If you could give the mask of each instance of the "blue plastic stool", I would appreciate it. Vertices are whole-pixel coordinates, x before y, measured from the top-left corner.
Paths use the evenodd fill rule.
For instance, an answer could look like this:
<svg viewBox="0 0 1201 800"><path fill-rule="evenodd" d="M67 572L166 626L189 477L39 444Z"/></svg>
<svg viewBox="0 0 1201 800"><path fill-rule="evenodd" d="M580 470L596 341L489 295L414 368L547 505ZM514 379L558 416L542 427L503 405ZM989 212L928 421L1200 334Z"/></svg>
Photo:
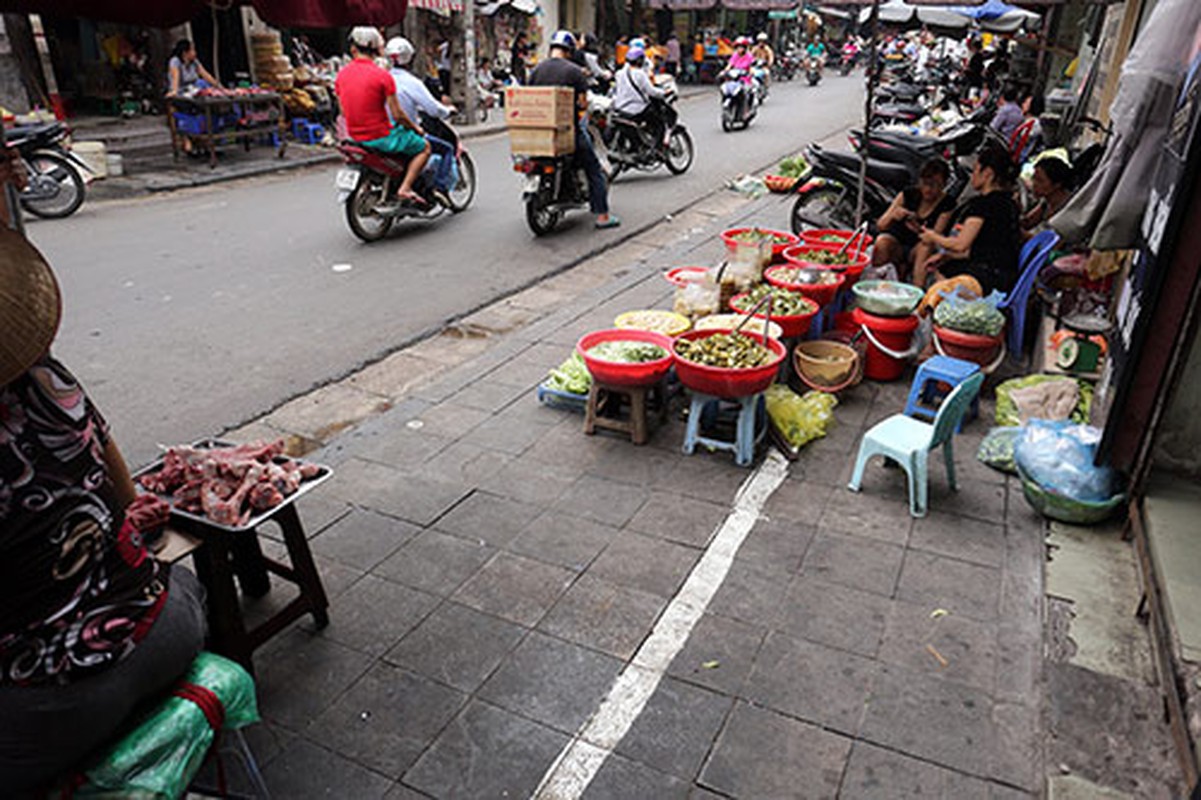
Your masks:
<svg viewBox="0 0 1201 800"><path fill-rule="evenodd" d="M732 442L703 436L700 432L703 418L716 419L719 404L724 399L693 391L683 449L684 454L692 455L698 444L714 449L734 452L736 465L748 467L753 461L756 442L756 423L757 411L763 400L762 393L726 401L740 405L736 427L736 439Z"/></svg>
<svg viewBox="0 0 1201 800"><path fill-rule="evenodd" d="M920 364L910 389L903 413L907 416L922 417L932 420L936 417L939 406L950 392L968 378L981 371L978 364L941 355L937 355ZM974 420L978 415L978 395L972 399L968 413L963 416ZM937 383L945 383L951 386L947 391L939 391ZM963 418L958 421L956 432L962 432Z"/></svg>
<svg viewBox="0 0 1201 800"><path fill-rule="evenodd" d="M325 134L325 130L323 126L317 123L308 124L305 134L304 143L312 145L320 144Z"/></svg>
<svg viewBox="0 0 1201 800"><path fill-rule="evenodd" d="M303 138L304 132L309 124L310 124L308 118L299 117L292 120L292 134L294 138L299 140Z"/></svg>
<svg viewBox="0 0 1201 800"><path fill-rule="evenodd" d="M280 146L280 135L278 131L270 131L272 132L262 134L260 137L260 142L269 146L277 148Z"/></svg>

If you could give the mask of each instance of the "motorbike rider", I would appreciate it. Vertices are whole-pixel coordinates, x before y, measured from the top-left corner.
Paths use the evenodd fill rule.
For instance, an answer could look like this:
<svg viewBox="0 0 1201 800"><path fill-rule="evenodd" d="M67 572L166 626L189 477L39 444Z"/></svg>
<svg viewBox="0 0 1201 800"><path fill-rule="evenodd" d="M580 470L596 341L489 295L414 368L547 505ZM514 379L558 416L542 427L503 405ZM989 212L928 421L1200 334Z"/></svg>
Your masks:
<svg viewBox="0 0 1201 800"><path fill-rule="evenodd" d="M854 36L848 36L843 44L841 54L844 62L853 65L859 53L859 48Z"/></svg>
<svg viewBox="0 0 1201 800"><path fill-rule="evenodd" d="M431 149L420 126L403 111L396 95L396 82L388 72L377 65L374 60L384 48L384 39L377 29L365 25L351 29L349 43L352 59L337 75L335 86L349 138L376 151L403 156L410 159L397 196L402 201L425 206L426 201L413 191L413 185L428 161Z"/></svg>
<svg viewBox="0 0 1201 800"><path fill-rule="evenodd" d="M589 79L595 83L598 91L607 93L614 75L601 64L599 53L599 43L594 35L590 33L584 33L582 40L582 47L578 50L574 61L585 70Z"/></svg>
<svg viewBox="0 0 1201 800"><path fill-rule="evenodd" d="M403 37L394 37L386 43L385 52L392 65L390 73L395 82L397 99L404 114L411 120L419 120L421 113L443 121L448 120L456 111L454 106L444 104L435 99L422 80L408 70L415 52L413 45ZM427 133L426 138L432 153L439 156L434 177L435 188L434 192L440 201L449 207L450 203L447 193L452 187L454 168L455 150L451 143Z"/></svg>
<svg viewBox="0 0 1201 800"><path fill-rule="evenodd" d="M819 36L814 36L806 48L806 54L811 63L816 67L819 77L822 73L826 58L827 50L825 43Z"/></svg>
<svg viewBox="0 0 1201 800"><path fill-rule="evenodd" d="M595 227L599 229L617 227L621 222L619 217L609 212L606 180L588 133L583 115L587 108L588 80L583 71L571 59L576 46L575 36L569 31L560 29L552 35L549 45L549 57L538 64L529 76L529 86L557 86L573 88L578 112L575 133L575 160L585 171L589 187L590 209L596 215Z"/></svg>
<svg viewBox="0 0 1201 800"><path fill-rule="evenodd" d="M734 45L734 51L731 55L727 64L726 70L740 70L748 74L754 62L754 57L749 51L750 41L749 37L743 36L735 38Z"/></svg>
<svg viewBox="0 0 1201 800"><path fill-rule="evenodd" d="M631 47L627 54L626 63L618 73L615 82L614 111L626 117L636 120L645 126L656 144L666 145L666 125L658 105L663 101L667 93L655 85L648 75L644 67L646 55L642 48Z"/></svg>
<svg viewBox="0 0 1201 800"><path fill-rule="evenodd" d="M751 50L752 55L755 60L763 62L764 66L770 71L774 65L775 55L773 50L768 41L768 35L764 32L760 32L756 37L756 42L754 46Z"/></svg>

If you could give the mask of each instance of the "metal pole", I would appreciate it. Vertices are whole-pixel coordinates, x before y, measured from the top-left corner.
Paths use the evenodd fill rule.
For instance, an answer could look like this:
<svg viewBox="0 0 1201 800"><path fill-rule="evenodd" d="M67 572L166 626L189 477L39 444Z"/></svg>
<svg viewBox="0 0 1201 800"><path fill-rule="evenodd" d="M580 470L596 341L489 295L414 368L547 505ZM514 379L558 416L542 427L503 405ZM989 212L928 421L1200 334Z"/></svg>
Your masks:
<svg viewBox="0 0 1201 800"><path fill-rule="evenodd" d="M868 64L869 77L865 101L865 123L861 146L861 161L855 219L856 228L862 224L865 207L865 189L867 173L867 164L870 141L873 105L875 86L878 79L878 17L880 0L874 0L869 20L870 42Z"/></svg>
<svg viewBox="0 0 1201 800"><path fill-rule="evenodd" d="M465 109L467 124L474 124L477 119L478 89L476 68L475 9L475 0L464 0L464 54L466 65L466 88Z"/></svg>

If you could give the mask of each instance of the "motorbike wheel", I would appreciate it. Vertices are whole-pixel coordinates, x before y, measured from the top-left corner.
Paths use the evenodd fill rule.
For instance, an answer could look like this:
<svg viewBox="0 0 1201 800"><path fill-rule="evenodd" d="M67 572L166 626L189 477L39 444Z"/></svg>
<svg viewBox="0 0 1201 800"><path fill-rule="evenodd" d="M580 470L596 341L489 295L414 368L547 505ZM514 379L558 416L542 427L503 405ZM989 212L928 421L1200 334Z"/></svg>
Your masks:
<svg viewBox="0 0 1201 800"><path fill-rule="evenodd" d="M457 165L459 177L458 181L448 194L451 201L450 210L454 213L458 213L466 209L473 201L477 186L476 173L473 161L468 153L464 151L460 155L457 161Z"/></svg>
<svg viewBox="0 0 1201 800"><path fill-rule="evenodd" d="M724 132L731 132L735 128L734 111L727 105L723 105L721 123L722 121L722 128Z"/></svg>
<svg viewBox="0 0 1201 800"><path fill-rule="evenodd" d="M839 229L847 229L854 228L854 211L846 206L843 200L842 192L835 188L829 187L814 190L798 197L790 215L790 224L792 232L799 235L803 230L832 228Z"/></svg>
<svg viewBox="0 0 1201 800"><path fill-rule="evenodd" d="M378 178L363 178L347 199L345 205L348 226L356 236L365 242L375 242L385 237L389 233L395 218L379 216L374 207L384 201L385 184L380 183Z"/></svg>
<svg viewBox="0 0 1201 800"><path fill-rule="evenodd" d="M71 162L60 156L48 153L39 153L29 159L29 188L22 192L20 198L21 207L37 217L51 219L68 217L80 208L85 199L85 185L82 177Z"/></svg>
<svg viewBox="0 0 1201 800"><path fill-rule="evenodd" d="M668 142L665 163L667 169L674 175L682 174L689 169L694 159L694 145L689 133L684 128L677 128L671 132Z"/></svg>
<svg viewBox="0 0 1201 800"><path fill-rule="evenodd" d="M537 236L544 236L554 231L558 224L560 213L549 209L540 195L537 194L527 200L525 208L527 223L532 231Z"/></svg>

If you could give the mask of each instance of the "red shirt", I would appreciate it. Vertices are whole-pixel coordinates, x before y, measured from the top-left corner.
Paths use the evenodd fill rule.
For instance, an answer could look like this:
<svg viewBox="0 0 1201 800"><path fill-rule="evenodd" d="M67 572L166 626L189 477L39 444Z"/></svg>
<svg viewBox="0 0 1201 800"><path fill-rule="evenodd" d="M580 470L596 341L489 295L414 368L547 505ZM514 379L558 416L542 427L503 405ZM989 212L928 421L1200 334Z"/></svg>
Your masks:
<svg viewBox="0 0 1201 800"><path fill-rule="evenodd" d="M396 84L389 73L368 59L357 58L340 70L337 76L335 88L347 126L347 131L351 139L362 142L386 137L391 132L392 126L387 111L386 102L388 97L396 93Z"/></svg>

